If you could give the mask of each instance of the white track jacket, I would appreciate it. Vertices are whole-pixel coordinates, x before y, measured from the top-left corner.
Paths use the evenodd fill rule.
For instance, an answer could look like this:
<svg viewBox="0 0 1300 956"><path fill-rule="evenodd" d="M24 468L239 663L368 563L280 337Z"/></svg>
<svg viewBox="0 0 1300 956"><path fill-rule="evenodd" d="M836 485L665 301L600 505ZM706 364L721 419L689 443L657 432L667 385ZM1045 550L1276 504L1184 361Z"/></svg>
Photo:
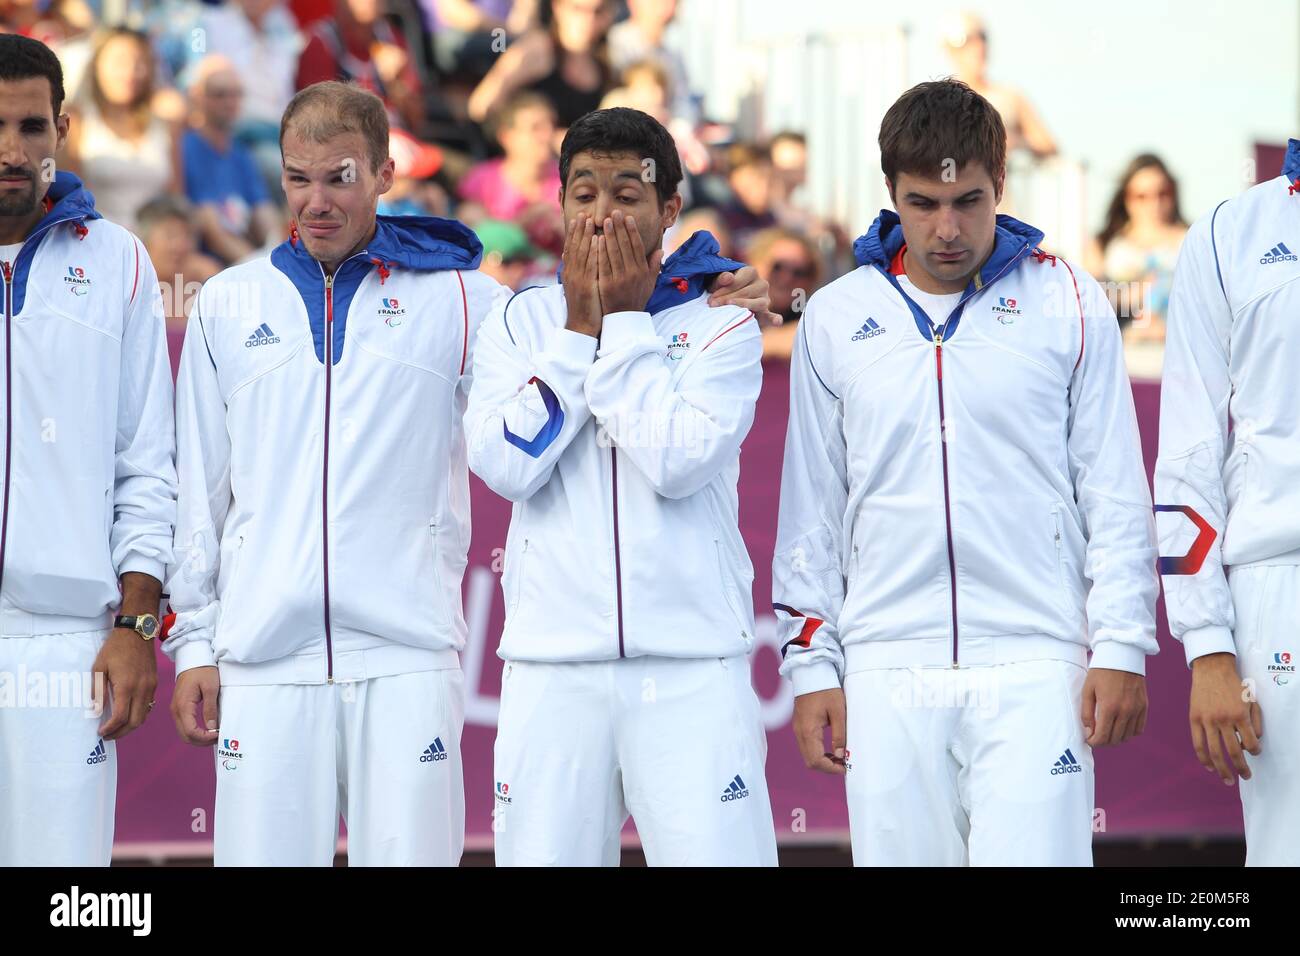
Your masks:
<svg viewBox="0 0 1300 956"><path fill-rule="evenodd" d="M3 294L3 465L0 512L0 633L11 637L105 629L120 601L119 576L140 571L163 581L171 553L176 491L171 383L162 301L155 272L141 243L126 230L101 218L77 176L59 171L47 194L47 211L12 261L0 266L0 288Z"/></svg>
<svg viewBox="0 0 1300 956"><path fill-rule="evenodd" d="M1161 399L1160 441L1155 483L1163 580L1171 634L1183 642L1188 662L1212 652L1236 652L1232 633L1237 621L1224 568L1264 564L1300 564L1300 515L1286 502L1300 486L1300 378L1300 336L1292 325L1300 307L1300 139L1289 143L1282 175L1224 202L1190 229L1182 247L1171 296Z"/></svg>
<svg viewBox="0 0 1300 956"><path fill-rule="evenodd" d="M167 621L166 649L181 669L218 663L224 683L322 683L457 666L466 635L460 592L470 535L468 482L462 421L475 332L502 287L476 270L482 246L464 225L432 218L380 217L374 239L327 278L301 244L291 239L264 258L228 269L205 284L190 315L178 379L177 424L180 491L175 563L169 583L174 619Z"/></svg>
<svg viewBox="0 0 1300 956"><path fill-rule="evenodd" d="M645 311L605 315L601 340L564 329L567 313L562 286L524 290L497 310L485 323L477 346L474 383L466 416L470 466L494 491L514 502L503 570L506 619L499 655L506 660L587 661L646 655L673 657L724 657L746 654L753 644L752 567L738 528L739 448L751 425L761 381L761 336L755 319L743 309L707 306L706 278L742 265L720 257L715 239L698 232L664 262L659 282Z"/></svg>
<svg viewBox="0 0 1300 956"><path fill-rule="evenodd" d="M1043 233L1000 215L994 251L940 330L903 292L895 276L904 240L896 213L885 211L855 247L860 267L812 295L798 333L791 371L791 401L772 589L784 645L782 669L799 695L840 685L845 669L937 666L1057 659L1103 667L1143 673L1145 655L1155 652L1156 547L1150 497L1117 321L1099 286L1087 275L1037 248Z"/></svg>

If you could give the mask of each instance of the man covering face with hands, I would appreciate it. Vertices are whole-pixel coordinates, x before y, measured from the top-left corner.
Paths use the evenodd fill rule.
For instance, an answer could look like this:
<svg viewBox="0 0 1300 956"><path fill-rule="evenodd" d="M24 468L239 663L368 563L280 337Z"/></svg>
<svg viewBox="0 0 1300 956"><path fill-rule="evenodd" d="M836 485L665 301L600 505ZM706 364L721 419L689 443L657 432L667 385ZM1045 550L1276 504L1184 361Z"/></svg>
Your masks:
<svg viewBox="0 0 1300 956"><path fill-rule="evenodd" d="M752 568L737 526L738 449L752 422L761 380L761 334L752 312L734 305L710 309L705 291L714 277L740 265L721 257L714 237L696 232L665 262L660 241L680 213L680 166L671 137L655 120L632 109L594 111L573 124L563 144L560 165L567 235L559 286L521 291L486 320L480 333L466 423L470 466L491 488L514 502L503 577L507 616L499 654L506 660L495 762L496 854L498 865L612 865L618 862L620 830L631 813L650 864L775 865L775 840L764 776L765 741L746 656L753 645Z"/></svg>

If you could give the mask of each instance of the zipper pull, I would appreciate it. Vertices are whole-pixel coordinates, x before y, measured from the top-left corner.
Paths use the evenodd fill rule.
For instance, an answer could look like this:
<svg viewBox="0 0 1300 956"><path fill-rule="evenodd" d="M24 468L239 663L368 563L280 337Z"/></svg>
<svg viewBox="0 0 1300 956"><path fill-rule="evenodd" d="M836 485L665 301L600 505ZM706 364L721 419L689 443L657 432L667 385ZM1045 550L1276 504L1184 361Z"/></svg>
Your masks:
<svg viewBox="0 0 1300 956"><path fill-rule="evenodd" d="M8 261L0 262L3 267L3 273L7 285L9 283L12 277L12 264Z"/></svg>
<svg viewBox="0 0 1300 956"><path fill-rule="evenodd" d="M937 329L935 336L936 359L937 365L937 378L942 381L942 353L943 333L942 329Z"/></svg>

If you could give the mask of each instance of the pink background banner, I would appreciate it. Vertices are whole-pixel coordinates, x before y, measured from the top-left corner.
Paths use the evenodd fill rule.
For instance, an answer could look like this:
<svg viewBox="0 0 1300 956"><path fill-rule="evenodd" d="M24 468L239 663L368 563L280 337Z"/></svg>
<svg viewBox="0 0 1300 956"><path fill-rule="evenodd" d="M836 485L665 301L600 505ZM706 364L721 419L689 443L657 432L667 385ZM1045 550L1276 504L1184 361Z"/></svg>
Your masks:
<svg viewBox="0 0 1300 956"><path fill-rule="evenodd" d="M792 701L789 685L777 677L779 655L770 596L770 569L775 540L781 463L787 414L788 365L768 363L754 426L743 447L740 492L741 528L755 567L756 649L750 661L768 735L767 773L778 840L786 841L846 834L847 818L842 781L805 769L788 724ZM1101 750L1096 753L1099 837L1240 835L1242 828L1238 795L1200 767L1191 748L1186 714L1190 677L1179 645L1169 636L1162 601L1158 610L1161 653L1147 662L1151 710L1145 734L1122 747ZM171 664L160 656L159 707L144 727L119 744L118 849L154 847L156 852L203 853L210 843L215 774L212 752L180 742L167 712L173 677ZM463 658L467 692L466 724L462 744L465 773L468 847L490 847L493 798L492 755L502 663L495 654L504 614L499 576L510 511L509 505L472 478L473 537L464 587L469 643ZM1134 390L1148 471L1155 461L1159 401L1158 385L1137 383Z"/></svg>

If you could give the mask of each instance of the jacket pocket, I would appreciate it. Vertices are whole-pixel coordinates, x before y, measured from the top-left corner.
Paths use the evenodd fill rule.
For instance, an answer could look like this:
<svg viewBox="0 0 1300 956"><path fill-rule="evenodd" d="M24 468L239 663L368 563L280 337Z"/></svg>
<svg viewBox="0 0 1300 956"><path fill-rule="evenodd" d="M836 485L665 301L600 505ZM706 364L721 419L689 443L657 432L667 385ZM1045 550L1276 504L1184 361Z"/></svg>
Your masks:
<svg viewBox="0 0 1300 956"><path fill-rule="evenodd" d="M234 589L238 571L241 561L245 539L242 534L238 536L230 562L229 572L226 576L222 590L221 599L225 599L235 593Z"/></svg>
<svg viewBox="0 0 1300 956"><path fill-rule="evenodd" d="M512 615L518 607L522 590L522 577L530 546L529 539L525 538L513 561L508 556L503 571L503 590L505 594L507 616Z"/></svg>
<svg viewBox="0 0 1300 956"><path fill-rule="evenodd" d="M428 520L429 548L431 559L433 593L435 614L437 622L445 624L452 618L448 606L448 597L443 586L443 579L441 571L441 544L440 525L437 517L433 517Z"/></svg>
<svg viewBox="0 0 1300 956"><path fill-rule="evenodd" d="M743 640L749 640L747 616L742 612L728 573L728 565L723 543L718 537L714 541L719 578L719 585L721 589L727 606L740 628L739 634Z"/></svg>

